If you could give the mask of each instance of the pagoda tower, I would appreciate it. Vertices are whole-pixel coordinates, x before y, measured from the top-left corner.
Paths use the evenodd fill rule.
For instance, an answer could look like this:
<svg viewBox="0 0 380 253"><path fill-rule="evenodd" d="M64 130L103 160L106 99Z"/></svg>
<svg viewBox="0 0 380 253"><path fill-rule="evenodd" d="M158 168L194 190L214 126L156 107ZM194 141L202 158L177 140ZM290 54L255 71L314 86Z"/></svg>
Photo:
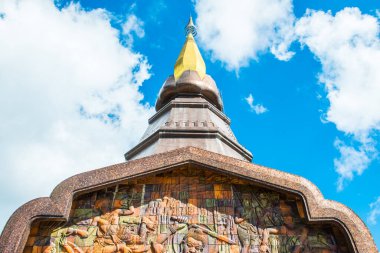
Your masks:
<svg viewBox="0 0 380 253"><path fill-rule="evenodd" d="M352 210L340 203L325 199L316 186L302 177L251 163L253 155L238 143L230 127L230 121L223 112L223 103L215 81L206 73L206 66L195 41L196 30L191 17L186 27L186 40L174 66L174 71L163 84L156 103L156 114L149 119L149 125L140 142L125 154L126 162L75 175L58 184L49 197L37 198L25 204L15 211L8 221L0 237L0 253L56 253L60 252L79 253L280 253L379 253L367 226Z"/></svg>
<svg viewBox="0 0 380 253"><path fill-rule="evenodd" d="M196 30L191 17L186 27L186 40L175 64L173 74L168 77L161 89L156 104L156 114L149 119L149 126L138 145L125 154L126 161L130 160L189 146L201 148L205 150L248 161L252 160L252 154L239 144L230 127L230 121L227 116L223 113L223 103L218 89L215 82L211 76L206 73L206 66L195 41Z"/></svg>

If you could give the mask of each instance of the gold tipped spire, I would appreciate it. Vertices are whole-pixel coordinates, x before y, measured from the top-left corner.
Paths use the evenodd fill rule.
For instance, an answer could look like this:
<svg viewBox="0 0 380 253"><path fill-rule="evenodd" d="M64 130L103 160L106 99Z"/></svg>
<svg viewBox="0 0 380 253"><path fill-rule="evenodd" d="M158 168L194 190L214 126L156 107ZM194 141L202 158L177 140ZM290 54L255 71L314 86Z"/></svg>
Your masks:
<svg viewBox="0 0 380 253"><path fill-rule="evenodd" d="M186 33L186 37L190 32L193 36L194 38L197 34L196 28L193 22L191 14L188 22L188 23L185 28Z"/></svg>
<svg viewBox="0 0 380 253"><path fill-rule="evenodd" d="M202 80L205 76L206 72L206 66L195 41L193 36L196 36L196 30L192 20L191 15L189 21L185 28L186 32L186 40L178 57L174 67L174 76L176 81L180 78L184 71L189 70L196 71Z"/></svg>

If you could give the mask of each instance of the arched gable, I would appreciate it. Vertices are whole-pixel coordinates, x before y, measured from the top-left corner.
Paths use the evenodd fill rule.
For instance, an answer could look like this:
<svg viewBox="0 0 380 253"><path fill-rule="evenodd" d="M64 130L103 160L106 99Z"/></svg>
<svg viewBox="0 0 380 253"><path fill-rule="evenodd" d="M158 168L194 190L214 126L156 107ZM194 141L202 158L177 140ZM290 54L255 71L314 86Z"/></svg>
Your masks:
<svg viewBox="0 0 380 253"><path fill-rule="evenodd" d="M241 248L229 247L228 252L241 251L245 247L244 236L251 238L253 234L238 233L239 217L255 227L258 238L262 240L265 233L279 241L287 239L293 240L293 251L296 244L305 244L301 247L318 247L318 238L329 245L330 249L339 248L341 252L350 252L377 253L377 249L365 224L347 207L337 202L325 200L315 185L303 178L276 170L260 166L196 148L189 147L76 175L64 181L56 187L49 198L40 198L27 203L18 209L9 220L0 238L0 252L23 252L26 244L28 251L34 248L30 238L42 235L39 230L42 223L54 229L58 228L69 229L75 222L80 222L104 215L105 213L88 213L95 208L99 210L99 202L112 202L109 212L118 209L122 210L121 218L127 220L131 217L138 217L140 227L145 216L136 212L146 213L150 203L162 202L165 196L171 201L178 201L179 205L193 205L197 214L204 210L211 213L215 209L221 216L215 218L214 227L208 229L212 232L203 231L198 241L216 239L206 248L211 252L211 245L217 245L220 240L209 233L218 231L219 217L229 217L233 232L219 235L228 238ZM174 184L182 176L174 174L181 170L198 171L199 175L186 176L193 179L193 186L188 182L186 187L195 187L197 191L184 191L180 183L173 192L157 191L163 185L167 185L162 180L170 177L168 173L173 173ZM127 186L137 193L143 185L156 185L156 190L145 200L138 194L139 200L125 192L124 198L132 198L129 202L118 198L116 194L123 195L122 187ZM191 215L187 212L182 215L171 215L174 217L187 216L187 222L179 220L178 223L199 224L199 220L189 220ZM199 178L207 171L210 181L201 182ZM263 242L248 239L250 247L255 244ZM133 214L128 214L129 206L134 206ZM186 239L185 234L176 245L180 247L182 241ZM97 225L91 221L86 221L95 229ZM54 237L54 235L45 233L45 237ZM93 243L95 239L88 239L87 243ZM186 233L196 233L189 228ZM258 206L258 202L265 207L252 208ZM74 214L77 209L85 209L89 212L81 210ZM223 179L212 179L212 175ZM150 183L140 183L150 179ZM81 205L88 208L75 208ZM278 221L272 221L278 215ZM205 196L195 199L200 194ZM71 234L76 238L81 235ZM233 202L222 202L229 199ZM115 200L119 200L119 204L115 204ZM128 245L125 238L123 244ZM57 231L55 238L60 236ZM208 185L209 189L202 189ZM158 223L154 226L165 224ZM161 180L157 179L161 174ZM86 227L85 231L91 231ZM155 236L159 236L158 231ZM133 202L137 201L140 205Z"/></svg>

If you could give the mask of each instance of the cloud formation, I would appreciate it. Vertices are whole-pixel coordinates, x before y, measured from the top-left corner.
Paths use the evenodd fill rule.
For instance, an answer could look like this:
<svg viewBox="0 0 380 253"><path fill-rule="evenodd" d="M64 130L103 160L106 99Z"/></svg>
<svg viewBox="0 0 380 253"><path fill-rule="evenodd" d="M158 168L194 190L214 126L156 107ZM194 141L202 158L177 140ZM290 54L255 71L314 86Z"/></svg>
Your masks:
<svg viewBox="0 0 380 253"><path fill-rule="evenodd" d="M123 161L123 154L138 141L153 110L150 106L142 103L143 96L138 89L149 76L150 67L145 57L120 44L120 32L110 25L110 14L101 9L85 11L77 4L70 4L60 10L49 0L6 0L0 2L0 32L1 36L0 45L0 100L2 104L0 111L2 121L0 125L0 166L5 177L0 177L0 189L2 193L0 199L0 230L13 210L26 201L36 197L48 195L59 182L69 176L91 169ZM133 31L139 31L139 27L133 26Z"/></svg>
<svg viewBox="0 0 380 253"><path fill-rule="evenodd" d="M371 210L369 214L368 219L369 224L374 225L378 224L377 223L377 220L380 215L380 195L375 201L370 204L370 208Z"/></svg>
<svg viewBox="0 0 380 253"><path fill-rule="evenodd" d="M338 141L334 143L341 155L334 162L336 170L340 176L338 183L338 189L343 189L345 182L352 180L354 173L360 175L377 156L377 152L375 148L376 142L372 133L380 129L380 80L380 74L378 66L380 66L380 45L379 32L380 28L378 19L370 15L362 14L358 8L345 8L334 15L330 12L308 10L306 14L296 23L295 32L299 40L303 45L307 46L322 64L322 71L319 76L319 81L324 85L330 105L327 110L326 119L336 125L337 129L352 137L354 144Z"/></svg>
<svg viewBox="0 0 380 253"><path fill-rule="evenodd" d="M256 113L258 115L264 113L268 111L267 108L260 104L254 104L254 99L252 95L253 94L249 94L248 97L245 98L245 100L249 106L251 111Z"/></svg>
<svg viewBox="0 0 380 253"><path fill-rule="evenodd" d="M237 70L242 67L248 66L251 60L258 60L258 54L269 51L277 58L281 60L288 60L292 57L293 53L288 51L289 46L293 39L293 26L294 18L292 0L269 0L265 1L257 0L244 0L237 2L226 0L197 0L195 7L198 16L196 21L200 38L200 43L203 48L210 51L214 60L219 60L230 70Z"/></svg>
<svg viewBox="0 0 380 253"><path fill-rule="evenodd" d="M133 44L133 39L134 35L138 37L138 38L142 38L145 36L145 32L143 28L144 24L144 22L138 18L133 14L130 14L125 21L122 26L122 32L125 37L126 37L125 40L128 46Z"/></svg>
<svg viewBox="0 0 380 253"><path fill-rule="evenodd" d="M324 85L329 106L326 110L326 116L322 121L334 123L339 131L343 132L347 136L333 143L341 155L334 160L335 169L339 176L337 187L340 191L356 174L360 175L378 155L376 138L373 134L380 129L380 74L378 67L380 63L380 56L379 21L377 17L362 13L358 8L345 8L334 15L330 12L309 10L297 21L293 13L292 1L281 0L261 1L241 1L237 2L223 1L210 1L198 0L195 7L198 15L197 21L202 47L211 52L213 58L222 62L227 69L237 71L242 67L247 66L250 60L257 60L259 54L270 50L279 60L289 60L294 53L289 51L289 46L296 41L304 47L308 47L322 65L322 69L318 77L319 82ZM247 96L246 100L254 112L253 98ZM261 108L255 107L259 112Z"/></svg>
<svg viewBox="0 0 380 253"><path fill-rule="evenodd" d="M341 157L334 159L334 164L336 171L340 176L337 182L337 190L339 191L343 190L347 183L347 181L351 181L354 177L355 174L360 175L367 169L372 160L376 157L377 152L375 148L372 140L368 143L361 143L357 149L352 145L348 145L341 140L337 138L334 143L335 148L339 151Z"/></svg>

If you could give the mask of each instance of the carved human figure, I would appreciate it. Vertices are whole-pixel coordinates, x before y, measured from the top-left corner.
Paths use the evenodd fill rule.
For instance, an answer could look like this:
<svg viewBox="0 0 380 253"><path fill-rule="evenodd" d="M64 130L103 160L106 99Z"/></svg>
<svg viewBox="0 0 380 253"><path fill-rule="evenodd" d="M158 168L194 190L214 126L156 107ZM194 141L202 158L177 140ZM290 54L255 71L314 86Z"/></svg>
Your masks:
<svg viewBox="0 0 380 253"><path fill-rule="evenodd" d="M207 243L207 234L203 233L200 229L192 228L190 228L188 232L181 242L180 246L181 248L181 252L184 253L201 253L205 247Z"/></svg>
<svg viewBox="0 0 380 253"><path fill-rule="evenodd" d="M294 222L292 208L284 202L280 202L283 207L283 210L287 210L282 213L283 225L278 228L276 233L281 236L280 248L280 252L289 253L301 253L304 247L308 236L309 230L305 225Z"/></svg>
<svg viewBox="0 0 380 253"><path fill-rule="evenodd" d="M272 249L270 242L269 244L269 239L271 234L276 234L278 233L278 229L272 228L258 228L261 240L259 249L259 253L279 253L277 252L279 251L275 252L276 251ZM273 246L273 243L272 244Z"/></svg>
<svg viewBox="0 0 380 253"><path fill-rule="evenodd" d="M307 238L308 234L308 230L305 226L301 225L296 226L293 221L293 217L291 215L283 216L284 224L277 228L258 228L258 232L261 240L260 242L259 253L278 253L279 251L283 253L301 253L305 245ZM282 239L281 244L278 240L278 238L272 235L280 235Z"/></svg>
<svg viewBox="0 0 380 253"><path fill-rule="evenodd" d="M276 226L281 224L281 220L279 220L280 213L279 210L274 207L273 203L274 202L270 200L272 195L268 193L259 193L256 200L257 205L255 208L255 213L258 221L257 225L263 227L272 226Z"/></svg>
<svg viewBox="0 0 380 253"><path fill-rule="evenodd" d="M67 237L73 235L77 235L83 238L88 237L88 232L84 230L80 229L73 228L69 227L71 228L65 228L60 231L60 236L59 243L57 244L55 243L56 239L54 237L50 239L50 243L48 247L44 249L43 253L53 253L57 252L57 247L59 248L61 247L69 253L85 253L78 246L71 242L67 240Z"/></svg>
<svg viewBox="0 0 380 253"><path fill-rule="evenodd" d="M182 217L177 217L176 221L168 226L168 232L158 234L154 241L150 241L150 244L147 238L147 233L155 234L157 225L149 216L143 216L140 225L139 234L132 234L131 232L124 229L120 229L119 236L125 244L125 246L129 253L140 253L144 252L149 253L163 253L165 248L165 244L167 243L168 239L172 237L176 232L184 228L187 224L179 224L182 223L187 222L187 219Z"/></svg>
<svg viewBox="0 0 380 253"><path fill-rule="evenodd" d="M253 252L258 253L259 251L260 243L259 232L256 226L255 226L251 224L244 218L239 217L235 217L235 222L237 226L237 229L238 237L242 247L241 249L241 253L246 253Z"/></svg>
<svg viewBox="0 0 380 253"><path fill-rule="evenodd" d="M239 239L241 246L241 253L273 253L271 249L271 245L269 241L270 234L278 234L280 231L276 228L272 228L258 227L248 222L247 215L244 215L244 211L238 209L236 214L241 214L242 217L235 217L235 223L237 226L237 230Z"/></svg>
<svg viewBox="0 0 380 253"><path fill-rule="evenodd" d="M169 239L170 237L174 236L177 232L178 231L184 228L185 227L180 225L176 222L173 224L169 225L169 233L163 233L159 234L154 242L151 242L151 246L149 250L148 248L148 253L152 252L153 253L161 253L165 252L165 245Z"/></svg>
<svg viewBox="0 0 380 253"><path fill-rule="evenodd" d="M132 206L128 209L116 209L110 212L110 199L106 198L101 198L103 199L98 200L94 207L100 210L102 214L99 216L94 217L91 223L92 226L98 226L97 235L94 244L94 253L112 253L116 252L124 253L131 252L131 249L124 244L118 235L119 231L119 215L130 215L134 213L134 207Z"/></svg>

